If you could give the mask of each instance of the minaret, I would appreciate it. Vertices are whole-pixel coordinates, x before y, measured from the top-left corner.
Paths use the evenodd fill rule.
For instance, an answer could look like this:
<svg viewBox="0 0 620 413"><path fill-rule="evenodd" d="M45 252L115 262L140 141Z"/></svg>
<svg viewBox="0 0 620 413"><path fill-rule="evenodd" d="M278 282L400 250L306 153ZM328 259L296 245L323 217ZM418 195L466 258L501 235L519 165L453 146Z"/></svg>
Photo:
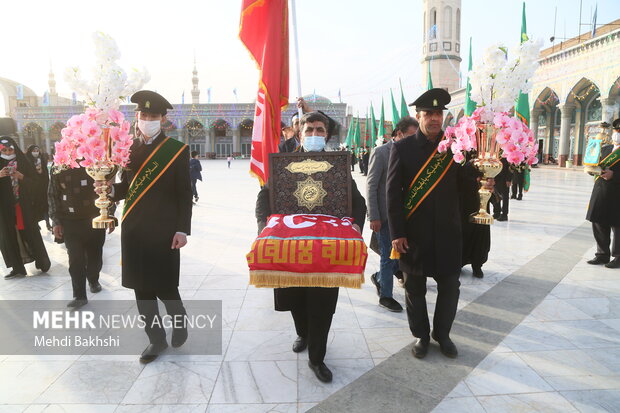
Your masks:
<svg viewBox="0 0 620 413"><path fill-rule="evenodd" d="M53 72L51 60L50 61L50 69L48 77L48 83L49 93L50 97L55 96L57 96L56 85L55 77Z"/></svg>
<svg viewBox="0 0 620 413"><path fill-rule="evenodd" d="M461 40L460 36L461 26L461 0L423 0L423 36L422 59L422 85L428 85L429 63L433 88L443 88L450 92L460 88L459 81Z"/></svg>
<svg viewBox="0 0 620 413"><path fill-rule="evenodd" d="M191 91L192 97L192 104L197 104L199 103L199 99L200 91L198 85L199 81L198 74L196 66L196 61L194 57L194 65L192 81L193 86Z"/></svg>

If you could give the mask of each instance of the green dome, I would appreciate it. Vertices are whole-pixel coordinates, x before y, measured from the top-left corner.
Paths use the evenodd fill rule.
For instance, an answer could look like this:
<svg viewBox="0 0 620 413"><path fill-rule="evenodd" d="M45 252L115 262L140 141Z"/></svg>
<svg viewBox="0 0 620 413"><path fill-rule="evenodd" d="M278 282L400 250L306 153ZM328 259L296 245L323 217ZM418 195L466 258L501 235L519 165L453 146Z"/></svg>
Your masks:
<svg viewBox="0 0 620 413"><path fill-rule="evenodd" d="M331 104L332 104L331 100L323 96L316 94L309 94L304 96L303 95L304 100L309 103L326 104L324 105Z"/></svg>

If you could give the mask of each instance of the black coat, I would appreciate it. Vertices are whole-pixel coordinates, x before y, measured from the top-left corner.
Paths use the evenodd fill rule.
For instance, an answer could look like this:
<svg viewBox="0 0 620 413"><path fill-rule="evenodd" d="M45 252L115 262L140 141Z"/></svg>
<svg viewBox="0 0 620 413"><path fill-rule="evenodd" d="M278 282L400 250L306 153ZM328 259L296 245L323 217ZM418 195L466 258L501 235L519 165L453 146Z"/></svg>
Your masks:
<svg viewBox="0 0 620 413"><path fill-rule="evenodd" d="M392 239L407 237L410 251L401 255L400 267L403 272L413 275L432 277L459 274L462 262L462 222L459 194L464 189L461 181L466 178L464 171L465 167L453 163L441 181L420 205L411 217L407 221L403 205L410 184L440 141L433 143L419 130L416 134L394 143L391 150L387 176L387 193L388 221Z"/></svg>
<svg viewBox="0 0 620 413"><path fill-rule="evenodd" d="M43 220L47 214L48 206L48 201L47 196L50 177L48 167L48 158L47 154L41 152L39 157L41 161L41 173L36 173L36 180L37 182L34 194L35 216L37 222ZM32 164L36 172L36 158L33 157L31 153L34 145L31 145L25 155Z"/></svg>
<svg viewBox="0 0 620 413"><path fill-rule="evenodd" d="M338 288L304 287L295 287L291 288L274 288L274 306L276 311L290 311L303 309L309 313L315 315L322 315L333 314L336 308L338 293ZM264 227L266 220L272 213L269 201L269 189L267 184L259 192L257 198L255 213L259 229L259 232ZM366 205L363 197L357 188L355 181L351 177L352 189L352 218L362 231L366 214Z"/></svg>
<svg viewBox="0 0 620 413"><path fill-rule="evenodd" d="M192 194L189 173L189 149L186 145L182 152L152 187L145 194L122 223L121 241L122 255L122 285L128 288L152 291L159 291L179 287L180 252L178 249L171 249L172 241L175 233L180 232L190 235L192 207ZM114 185L114 200L124 199L134 176L145 160L165 137L162 132L151 144L146 145L140 140L135 140L131 148L130 162L120 183Z"/></svg>
<svg viewBox="0 0 620 413"><path fill-rule="evenodd" d="M478 212L480 208L480 201L478 192L480 185L476 178L482 177L482 173L474 168L464 168L461 189L459 192L462 216L462 238L463 240L462 265L471 264L474 266L481 266L487 261L490 248L491 237L490 236L490 225L485 225L477 224L470 222L471 215Z"/></svg>
<svg viewBox="0 0 620 413"><path fill-rule="evenodd" d="M610 168L613 172L613 178L608 181L602 178L596 179L593 188L586 217L590 222L613 226L620 226L620 161ZM609 155L613 150L613 145L607 145L602 147L601 152L601 159Z"/></svg>
<svg viewBox="0 0 620 413"><path fill-rule="evenodd" d="M292 138L287 139L280 142L278 148L278 152L281 153L289 153L294 152L299 145L299 143L296 137L292 137Z"/></svg>
<svg viewBox="0 0 620 413"><path fill-rule="evenodd" d="M201 173L202 169L200 161L197 159L193 158L189 160L190 175L190 179L193 180L198 180L202 181L202 177Z"/></svg>
<svg viewBox="0 0 620 413"><path fill-rule="evenodd" d="M0 250L8 268L19 267L23 264L37 260L37 264L42 264L49 260L37 223L37 213L34 200L38 184L36 173L32 165L20 151L16 148L17 158L17 170L25 176L19 183L19 200L15 199L10 176L0 178ZM21 253L17 239L16 224L16 206L18 202L22 212L24 227L20 232L20 237L24 248ZM9 162L4 159L0 158L0 169L6 167Z"/></svg>

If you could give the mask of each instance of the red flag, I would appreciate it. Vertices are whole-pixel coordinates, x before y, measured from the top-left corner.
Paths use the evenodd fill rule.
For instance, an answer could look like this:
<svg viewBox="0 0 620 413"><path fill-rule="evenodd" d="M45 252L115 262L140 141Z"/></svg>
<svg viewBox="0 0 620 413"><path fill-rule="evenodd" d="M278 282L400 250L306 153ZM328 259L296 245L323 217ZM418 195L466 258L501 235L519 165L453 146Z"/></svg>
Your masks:
<svg viewBox="0 0 620 413"><path fill-rule="evenodd" d="M280 138L281 120L281 110L288 105L289 71L288 18L288 0L243 0L240 23L239 37L256 62L260 70L259 87L257 95L252 140L252 147L250 167L250 173L256 176L262 185L267 182L269 170L268 159L269 154L277 151Z"/></svg>

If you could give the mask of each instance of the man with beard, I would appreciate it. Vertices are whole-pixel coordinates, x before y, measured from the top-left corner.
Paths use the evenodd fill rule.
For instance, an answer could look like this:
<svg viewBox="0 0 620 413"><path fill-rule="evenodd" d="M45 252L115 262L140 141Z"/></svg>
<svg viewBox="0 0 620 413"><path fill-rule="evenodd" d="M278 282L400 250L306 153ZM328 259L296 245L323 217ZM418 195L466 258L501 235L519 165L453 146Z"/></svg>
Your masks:
<svg viewBox="0 0 620 413"><path fill-rule="evenodd" d="M34 167L27 159L14 140L7 136L1 136L0 141L0 247L6 266L13 269L3 278L8 279L26 275L25 263L35 262L36 268L46 273L51 265L49 258L39 231L34 199L38 183Z"/></svg>

